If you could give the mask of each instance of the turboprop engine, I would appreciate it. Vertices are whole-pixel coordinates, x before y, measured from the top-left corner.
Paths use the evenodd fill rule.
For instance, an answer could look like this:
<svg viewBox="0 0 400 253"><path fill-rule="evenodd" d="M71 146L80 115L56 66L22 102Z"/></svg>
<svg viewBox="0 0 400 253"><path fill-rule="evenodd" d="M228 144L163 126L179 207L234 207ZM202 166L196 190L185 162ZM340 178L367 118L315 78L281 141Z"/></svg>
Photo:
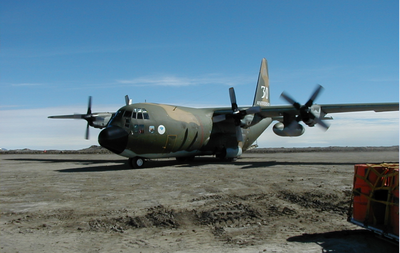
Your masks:
<svg viewBox="0 0 400 253"><path fill-rule="evenodd" d="M301 136L305 131L304 127L296 122L293 125L293 123L289 126L285 127L283 123L279 122L273 126L273 131L276 135L284 137L294 137Z"/></svg>

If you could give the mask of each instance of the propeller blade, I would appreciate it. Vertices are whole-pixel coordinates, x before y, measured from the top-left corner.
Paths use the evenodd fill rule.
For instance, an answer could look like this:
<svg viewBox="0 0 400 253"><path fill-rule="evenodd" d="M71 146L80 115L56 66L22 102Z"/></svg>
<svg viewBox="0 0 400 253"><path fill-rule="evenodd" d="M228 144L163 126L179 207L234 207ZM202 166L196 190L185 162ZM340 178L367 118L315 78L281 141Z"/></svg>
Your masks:
<svg viewBox="0 0 400 253"><path fill-rule="evenodd" d="M233 87L232 87L230 88L229 89L229 93L232 106L233 114L235 114L239 113L238 107L237 105L235 92Z"/></svg>
<svg viewBox="0 0 400 253"><path fill-rule="evenodd" d="M92 97L93 96L89 96L88 107L87 113L88 115L92 113L91 111Z"/></svg>
<svg viewBox="0 0 400 253"><path fill-rule="evenodd" d="M89 140L89 126L92 126L94 120L91 108L92 104L92 96L89 96L88 104L88 108L87 113L88 114L80 116L87 121L87 125L85 135L85 139Z"/></svg>
<svg viewBox="0 0 400 253"><path fill-rule="evenodd" d="M282 92L281 97L282 98L288 102L289 104L293 105L296 109L300 110L300 106L301 107L299 103L297 102L286 93L284 92Z"/></svg>
<svg viewBox="0 0 400 253"><path fill-rule="evenodd" d="M89 138L89 124L88 122L86 129L85 135L85 139L88 140Z"/></svg>
<svg viewBox="0 0 400 253"><path fill-rule="evenodd" d="M308 107L310 107L314 102L323 88L322 86L318 84L314 92L310 98L305 105Z"/></svg>
<svg viewBox="0 0 400 253"><path fill-rule="evenodd" d="M317 117L313 114L315 118L314 119L317 123L319 125L325 129L326 130L331 126L328 124L323 120L318 117Z"/></svg>

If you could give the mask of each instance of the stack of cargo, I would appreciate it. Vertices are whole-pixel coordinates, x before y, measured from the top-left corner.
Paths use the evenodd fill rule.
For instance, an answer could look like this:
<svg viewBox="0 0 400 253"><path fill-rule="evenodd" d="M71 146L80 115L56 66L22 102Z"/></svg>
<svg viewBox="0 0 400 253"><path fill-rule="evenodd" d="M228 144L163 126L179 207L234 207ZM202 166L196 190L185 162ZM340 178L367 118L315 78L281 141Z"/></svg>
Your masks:
<svg viewBox="0 0 400 253"><path fill-rule="evenodd" d="M399 233L399 164L387 163L381 164L359 164L355 165L355 169L353 185L352 206L352 212L349 213L349 221L357 225L361 226L390 238L398 241Z"/></svg>

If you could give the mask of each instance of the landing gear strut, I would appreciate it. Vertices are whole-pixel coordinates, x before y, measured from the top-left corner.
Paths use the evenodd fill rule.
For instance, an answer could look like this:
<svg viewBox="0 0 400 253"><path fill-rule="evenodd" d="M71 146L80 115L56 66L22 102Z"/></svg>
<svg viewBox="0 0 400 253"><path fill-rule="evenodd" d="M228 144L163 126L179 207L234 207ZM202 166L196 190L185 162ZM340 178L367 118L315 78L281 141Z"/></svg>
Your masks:
<svg viewBox="0 0 400 253"><path fill-rule="evenodd" d="M144 159L140 157L132 157L134 158L129 158L129 164L131 168L135 169L142 168L145 162L145 159Z"/></svg>

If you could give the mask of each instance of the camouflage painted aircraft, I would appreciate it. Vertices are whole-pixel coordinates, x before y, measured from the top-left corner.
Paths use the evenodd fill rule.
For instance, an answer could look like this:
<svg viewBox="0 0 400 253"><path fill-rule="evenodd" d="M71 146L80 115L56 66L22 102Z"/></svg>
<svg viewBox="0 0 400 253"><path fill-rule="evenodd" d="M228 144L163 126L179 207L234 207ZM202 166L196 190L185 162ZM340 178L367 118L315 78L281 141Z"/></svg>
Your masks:
<svg viewBox="0 0 400 253"><path fill-rule="evenodd" d="M323 86L318 86L308 101L302 106L284 92L281 96L291 105L283 106L270 106L269 82L267 61L262 59L253 105L249 107L238 107L234 90L230 87L229 92L232 107L218 108L193 108L171 105L148 103L140 103L132 104L128 96L125 97L126 105L122 107L115 113L91 113L91 98L90 96L87 114L52 116L48 118L64 118L85 119L87 123L86 138L88 138L89 127L106 128L99 133L98 140L100 145L119 155L129 158L129 163L132 168L141 168L147 159L174 157L180 161L192 160L195 156L212 155L222 159L234 160L247 150L273 121L278 121L273 127L273 132L280 136L299 136L303 134L305 129L301 122L310 127L318 125L327 130L329 126L325 121L332 118L325 116L329 113L336 113L360 111L373 111L378 112L399 110L399 103L330 104L320 105L313 104Z"/></svg>

